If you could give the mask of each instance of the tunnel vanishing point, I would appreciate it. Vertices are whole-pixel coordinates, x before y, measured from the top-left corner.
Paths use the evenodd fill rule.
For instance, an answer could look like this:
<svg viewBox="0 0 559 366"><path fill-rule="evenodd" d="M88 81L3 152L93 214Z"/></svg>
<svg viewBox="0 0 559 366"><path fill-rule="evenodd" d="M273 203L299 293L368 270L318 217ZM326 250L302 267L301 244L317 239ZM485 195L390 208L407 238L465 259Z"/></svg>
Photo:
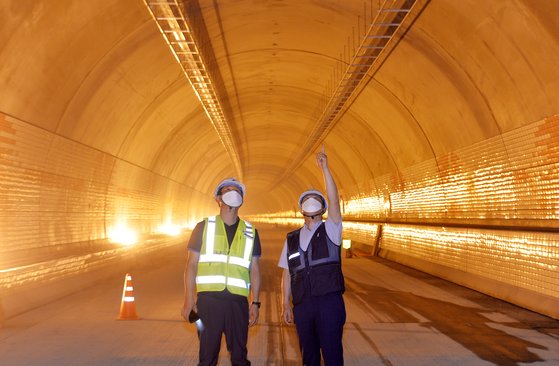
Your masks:
<svg viewBox="0 0 559 366"><path fill-rule="evenodd" d="M314 164L314 154L324 146L339 188L344 220L344 236L357 248L449 280L559 320L559 26L559 1L535 0L319 0L170 0L30 1L8 0L0 2L0 313L5 318L62 294L54 289L58 280L88 274L136 253L155 251L175 243L167 234L187 230L199 219L215 212L212 190L222 178L235 176L247 185L247 198L241 214L255 223L286 225L301 221L295 200L304 189L324 187L320 173ZM20 296L33 289L35 296Z"/></svg>

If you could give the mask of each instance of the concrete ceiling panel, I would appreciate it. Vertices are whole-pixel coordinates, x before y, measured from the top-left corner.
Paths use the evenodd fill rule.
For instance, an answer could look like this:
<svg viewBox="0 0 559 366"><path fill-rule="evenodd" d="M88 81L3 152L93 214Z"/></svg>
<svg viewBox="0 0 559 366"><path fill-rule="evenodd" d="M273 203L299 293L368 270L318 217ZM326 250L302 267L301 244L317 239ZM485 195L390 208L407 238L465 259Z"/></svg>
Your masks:
<svg viewBox="0 0 559 366"><path fill-rule="evenodd" d="M58 133L118 156L122 144L137 127L137 123L145 109L174 83L176 88L182 88L182 97L185 109L200 108L190 87L167 49L161 44L159 37L141 29L125 39L99 62L93 68L84 80L69 104L58 128ZM152 24L146 23L142 27L152 29Z"/></svg>
<svg viewBox="0 0 559 366"><path fill-rule="evenodd" d="M0 5L0 13L2 17L0 24L0 55L2 62L0 73L3 89L0 107L5 113L17 115L21 119L51 131L56 129L67 107L84 81L99 62L117 46L122 39L134 33L139 25L147 20L140 3L135 6L133 1L107 0L102 3L77 1L3 1Z"/></svg>

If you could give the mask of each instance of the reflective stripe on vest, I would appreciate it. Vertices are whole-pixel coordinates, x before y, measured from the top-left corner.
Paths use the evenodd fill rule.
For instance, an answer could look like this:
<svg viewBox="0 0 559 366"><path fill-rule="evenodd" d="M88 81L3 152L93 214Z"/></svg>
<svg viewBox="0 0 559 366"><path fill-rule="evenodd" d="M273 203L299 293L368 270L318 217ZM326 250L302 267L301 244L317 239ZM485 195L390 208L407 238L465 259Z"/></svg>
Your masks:
<svg viewBox="0 0 559 366"><path fill-rule="evenodd" d="M290 255L289 254L288 260L290 260L299 256L301 255L299 254L301 253L298 252L294 253Z"/></svg>
<svg viewBox="0 0 559 366"><path fill-rule="evenodd" d="M330 263L341 263L340 250L340 246L336 245L327 235L324 223L321 223L311 238L306 252L307 254L308 266L317 266ZM289 269L291 273L293 273L305 270L307 265L305 262L305 253L300 246L300 234L301 228L288 234L288 243L287 253ZM322 234L325 245L320 247L324 248L322 255L317 255L318 253L313 253L314 247L313 243L320 238L321 234ZM296 235L293 243L289 242L289 238L294 235Z"/></svg>
<svg viewBox="0 0 559 366"><path fill-rule="evenodd" d="M237 257L229 256L229 263L235 264L244 267L248 269L250 266L251 261L254 238L253 228L251 224L245 221L246 229L244 233L245 241L245 248L244 252L243 257Z"/></svg>
<svg viewBox="0 0 559 366"><path fill-rule="evenodd" d="M207 218L206 225L206 229L204 233L204 240L200 256L196 281L198 291L222 291L227 287L231 293L245 296L249 296L250 282L250 275L249 270L251 263L254 240L254 231L252 225L245 221L241 220L238 227L230 247L227 242L227 237L224 224L221 217L213 217ZM218 236L220 242L216 242Z"/></svg>
<svg viewBox="0 0 559 366"><path fill-rule="evenodd" d="M205 284L220 283L225 284L226 282L226 277L224 276L197 276L196 279L196 283L199 284Z"/></svg>
<svg viewBox="0 0 559 366"><path fill-rule="evenodd" d="M248 283L241 279L231 278L230 276L227 280L227 284L231 286L233 286L248 290L250 286L250 284L246 284Z"/></svg>
<svg viewBox="0 0 559 366"><path fill-rule="evenodd" d="M287 250L288 264L291 281L291 290L293 303L295 306L311 296L322 296L330 293L337 292L343 293L345 289L344 280L341 270L341 248L329 239L323 222L312 236L306 252L301 249L300 242L300 235L301 229L291 232L287 236Z"/></svg>
<svg viewBox="0 0 559 366"><path fill-rule="evenodd" d="M225 285L226 284L232 286L238 287L244 289L249 289L251 284L247 284L244 280L240 279L232 278L230 277L228 278L224 276L196 276L196 284L221 284Z"/></svg>
<svg viewBox="0 0 559 366"><path fill-rule="evenodd" d="M227 263L227 255L218 254L214 254L215 239L216 221L216 217L214 216L208 218L207 224L206 252L204 253L200 253L200 257L199 262L218 262Z"/></svg>

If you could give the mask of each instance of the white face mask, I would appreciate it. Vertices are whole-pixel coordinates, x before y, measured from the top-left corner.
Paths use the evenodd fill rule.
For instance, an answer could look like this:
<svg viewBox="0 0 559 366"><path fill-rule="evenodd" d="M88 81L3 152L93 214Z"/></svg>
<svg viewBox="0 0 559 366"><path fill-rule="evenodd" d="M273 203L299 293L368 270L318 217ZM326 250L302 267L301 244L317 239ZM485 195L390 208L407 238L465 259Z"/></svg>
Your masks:
<svg viewBox="0 0 559 366"><path fill-rule="evenodd" d="M322 202L316 199L317 198L310 197L302 203L302 211L306 214L315 214L322 210L323 208Z"/></svg>
<svg viewBox="0 0 559 366"><path fill-rule="evenodd" d="M227 205L234 208L239 207L241 206L243 202L243 198L242 197L237 191L232 190L225 193L221 196L221 200Z"/></svg>

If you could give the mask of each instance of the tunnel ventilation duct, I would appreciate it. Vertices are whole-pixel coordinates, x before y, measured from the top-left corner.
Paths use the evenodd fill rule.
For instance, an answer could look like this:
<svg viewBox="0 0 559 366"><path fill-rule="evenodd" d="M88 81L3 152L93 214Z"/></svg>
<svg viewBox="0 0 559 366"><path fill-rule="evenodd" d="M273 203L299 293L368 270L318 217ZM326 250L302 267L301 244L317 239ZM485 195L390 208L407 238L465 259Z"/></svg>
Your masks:
<svg viewBox="0 0 559 366"><path fill-rule="evenodd" d="M239 153L230 127L219 99L216 85L212 80L207 64L198 45L190 23L177 0L144 0L145 3L163 36L187 78L225 148L229 153L239 179L243 177Z"/></svg>
<svg viewBox="0 0 559 366"><path fill-rule="evenodd" d="M366 83L362 83L366 76L372 77L383 61L405 33L409 27L421 12L429 0L385 0L380 6L376 15L366 27L360 43L357 47L348 47L348 49L353 48L353 55L347 57L348 62L344 60L346 56L340 57L343 64L341 72L335 72L335 80L332 84L334 89L326 93L329 97L319 118L299 155L279 180L284 180L299 167L311 152L315 151L339 119L351 104L351 100ZM359 33L357 38L362 37Z"/></svg>

